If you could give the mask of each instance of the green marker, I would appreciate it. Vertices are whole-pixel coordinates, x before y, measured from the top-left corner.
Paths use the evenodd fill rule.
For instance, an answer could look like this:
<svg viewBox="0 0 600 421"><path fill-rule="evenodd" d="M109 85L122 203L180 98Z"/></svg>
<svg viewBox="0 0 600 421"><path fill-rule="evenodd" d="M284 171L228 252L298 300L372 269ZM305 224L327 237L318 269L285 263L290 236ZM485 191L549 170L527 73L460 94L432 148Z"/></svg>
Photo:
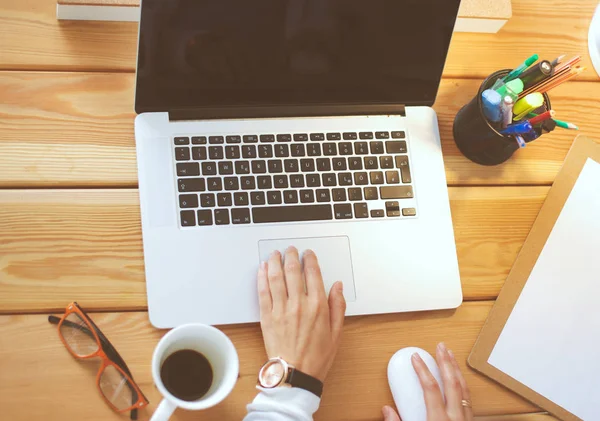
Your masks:
<svg viewBox="0 0 600 421"><path fill-rule="evenodd" d="M514 79L520 75L522 73L530 66L538 60L539 56L535 54L525 60L525 62L516 68L511 71L508 75L503 78L503 81L506 82Z"/></svg>

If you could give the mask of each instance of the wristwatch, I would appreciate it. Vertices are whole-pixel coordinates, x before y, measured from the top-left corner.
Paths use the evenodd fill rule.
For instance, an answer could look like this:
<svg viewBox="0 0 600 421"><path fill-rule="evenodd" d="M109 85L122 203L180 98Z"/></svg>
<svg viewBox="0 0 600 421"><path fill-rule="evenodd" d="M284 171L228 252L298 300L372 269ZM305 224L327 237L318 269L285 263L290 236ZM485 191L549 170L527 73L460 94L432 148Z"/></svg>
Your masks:
<svg viewBox="0 0 600 421"><path fill-rule="evenodd" d="M293 366L289 364L283 359L279 357L275 357L268 360L261 369L258 376L258 384L264 388L270 389L282 386L295 387L303 389L308 391L320 398L323 390L323 383L319 380L309 375L298 370Z"/></svg>

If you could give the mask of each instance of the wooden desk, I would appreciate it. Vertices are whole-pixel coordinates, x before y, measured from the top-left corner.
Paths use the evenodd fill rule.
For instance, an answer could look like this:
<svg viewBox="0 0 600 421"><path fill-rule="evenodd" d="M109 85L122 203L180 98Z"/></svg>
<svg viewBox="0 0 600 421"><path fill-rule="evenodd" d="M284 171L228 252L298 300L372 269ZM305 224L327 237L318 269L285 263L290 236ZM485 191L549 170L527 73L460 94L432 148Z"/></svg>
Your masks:
<svg viewBox="0 0 600 421"><path fill-rule="evenodd" d="M94 319L120 351L152 404L139 418L146 419L160 399L151 383L149 367L152 351L162 332L151 328L147 319L133 131L133 91L136 24L125 23L56 22L54 0L0 0L0 297L0 407L5 418L14 421L36 419L123 420L102 403L94 384L95 364L79 364L69 356L46 320L47 313L60 312L71 299L94 312ZM539 409L468 369L464 362L576 134L560 129L516 154L507 164L492 168L478 166L463 158L454 145L451 132L453 116L474 94L482 78L496 69L514 66L535 51L545 58L580 53L589 67L586 42L588 26L597 0L564 1L554 0L513 0L514 17L499 34L455 34L435 108L439 116L465 302L457 311L348 318L342 346L328 381L318 420L381 420L380 407L393 402L385 381L386 362L396 349L412 344L433 351L436 343L443 339L457 354L472 390L475 413L489 420L548 421L547 415L525 415ZM241 378L233 394L218 407L203 413L178 412L175 419L240 420L254 393L255 374L265 357L258 325L225 327L241 356ZM581 79L551 92L552 102L561 118L580 124L581 132L600 139L600 83L590 68Z"/></svg>

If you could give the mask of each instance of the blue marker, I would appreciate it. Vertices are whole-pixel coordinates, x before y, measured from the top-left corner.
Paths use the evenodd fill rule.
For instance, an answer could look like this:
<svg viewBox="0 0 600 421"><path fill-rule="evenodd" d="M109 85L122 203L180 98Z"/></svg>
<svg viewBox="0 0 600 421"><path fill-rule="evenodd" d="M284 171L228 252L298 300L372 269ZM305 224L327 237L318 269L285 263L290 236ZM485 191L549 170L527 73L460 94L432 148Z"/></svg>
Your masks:
<svg viewBox="0 0 600 421"><path fill-rule="evenodd" d="M524 148L526 146L526 142L524 138L520 135L515 135L515 138L520 148Z"/></svg>
<svg viewBox="0 0 600 421"><path fill-rule="evenodd" d="M501 134L506 135L522 135L531 132L533 129L529 121L526 120L521 122L516 123L509 126L505 129L500 132Z"/></svg>
<svg viewBox="0 0 600 421"><path fill-rule="evenodd" d="M502 119L502 115L501 102L502 96L497 92L491 89L486 89L482 94L482 101L483 111L485 116L489 121L494 123L498 122Z"/></svg>

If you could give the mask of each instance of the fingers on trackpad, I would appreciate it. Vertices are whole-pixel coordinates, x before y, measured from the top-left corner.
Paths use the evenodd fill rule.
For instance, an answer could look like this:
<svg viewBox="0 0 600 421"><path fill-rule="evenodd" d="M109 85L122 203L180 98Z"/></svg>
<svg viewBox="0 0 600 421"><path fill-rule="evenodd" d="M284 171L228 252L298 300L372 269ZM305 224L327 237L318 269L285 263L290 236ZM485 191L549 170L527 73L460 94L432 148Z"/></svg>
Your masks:
<svg viewBox="0 0 600 421"><path fill-rule="evenodd" d="M309 249L313 251L317 256L323 277L326 292L328 293L333 284L337 281L342 281L344 285L344 296L347 301L351 302L356 301L356 296L352 265L350 246L348 237L344 236L332 237L294 238L285 239L261 240L258 244L260 261L266 261L272 252L276 250L280 251L283 255L289 246L293 246L297 248L301 259L305 250Z"/></svg>

